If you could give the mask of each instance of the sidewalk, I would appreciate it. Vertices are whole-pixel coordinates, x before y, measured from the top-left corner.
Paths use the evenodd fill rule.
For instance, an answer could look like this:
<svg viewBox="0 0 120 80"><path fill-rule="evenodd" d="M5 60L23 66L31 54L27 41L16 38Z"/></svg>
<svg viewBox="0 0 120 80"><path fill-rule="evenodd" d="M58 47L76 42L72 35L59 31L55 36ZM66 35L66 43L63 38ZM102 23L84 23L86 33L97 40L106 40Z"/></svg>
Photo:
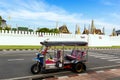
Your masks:
<svg viewBox="0 0 120 80"><path fill-rule="evenodd" d="M120 80L120 69L110 69L108 70L104 70L103 72L103 70L92 72L77 74L77 75L63 76L55 78L49 78L44 80Z"/></svg>

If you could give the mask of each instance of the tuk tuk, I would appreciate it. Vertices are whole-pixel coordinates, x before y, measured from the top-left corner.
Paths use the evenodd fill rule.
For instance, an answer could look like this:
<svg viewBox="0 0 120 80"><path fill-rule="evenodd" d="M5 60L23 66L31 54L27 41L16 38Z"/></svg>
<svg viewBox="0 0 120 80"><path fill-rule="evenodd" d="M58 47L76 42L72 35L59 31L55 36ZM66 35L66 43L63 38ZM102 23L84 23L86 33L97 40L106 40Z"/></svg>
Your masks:
<svg viewBox="0 0 120 80"><path fill-rule="evenodd" d="M86 64L85 64L88 59L88 43L84 41L44 41L39 43L43 46L42 47L38 53L36 53L37 57L33 59L37 62L31 66L31 71L33 74L37 74L41 72L43 72L47 70L56 69L60 70L61 69L69 69L74 71L78 73L86 71Z"/></svg>

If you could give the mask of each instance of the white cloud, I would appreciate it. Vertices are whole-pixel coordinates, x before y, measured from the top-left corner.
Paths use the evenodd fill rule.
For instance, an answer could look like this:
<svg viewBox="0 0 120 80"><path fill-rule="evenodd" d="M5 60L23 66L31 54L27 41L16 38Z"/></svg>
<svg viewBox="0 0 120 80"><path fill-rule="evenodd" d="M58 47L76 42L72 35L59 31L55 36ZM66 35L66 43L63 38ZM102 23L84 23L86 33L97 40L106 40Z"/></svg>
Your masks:
<svg viewBox="0 0 120 80"><path fill-rule="evenodd" d="M119 13L111 13L110 15L115 18L119 20L120 20L120 17Z"/></svg>
<svg viewBox="0 0 120 80"><path fill-rule="evenodd" d="M118 6L120 1L118 0L100 0L103 5L110 6Z"/></svg>

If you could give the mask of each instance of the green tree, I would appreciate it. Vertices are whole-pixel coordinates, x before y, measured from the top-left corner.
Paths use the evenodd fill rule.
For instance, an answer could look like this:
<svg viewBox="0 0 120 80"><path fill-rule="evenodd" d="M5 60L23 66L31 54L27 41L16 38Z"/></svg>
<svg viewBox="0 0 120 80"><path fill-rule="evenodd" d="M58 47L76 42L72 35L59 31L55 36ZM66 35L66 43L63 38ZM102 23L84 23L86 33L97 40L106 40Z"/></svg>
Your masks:
<svg viewBox="0 0 120 80"><path fill-rule="evenodd" d="M28 28L26 27L18 27L18 30L21 31L28 31Z"/></svg>
<svg viewBox="0 0 120 80"><path fill-rule="evenodd" d="M2 30L2 27L0 27L0 30Z"/></svg>
<svg viewBox="0 0 120 80"><path fill-rule="evenodd" d="M17 28L12 28L12 31L17 31Z"/></svg>
<svg viewBox="0 0 120 80"><path fill-rule="evenodd" d="M27 31L32 32L33 32L33 29L30 29Z"/></svg>
<svg viewBox="0 0 120 80"><path fill-rule="evenodd" d="M5 28L4 26L4 30L9 30L7 31L11 30L11 27L6 26Z"/></svg>
<svg viewBox="0 0 120 80"><path fill-rule="evenodd" d="M36 32L47 32L48 33L50 31L49 28L38 28Z"/></svg>
<svg viewBox="0 0 120 80"><path fill-rule="evenodd" d="M0 15L0 27L2 22L2 17Z"/></svg>
<svg viewBox="0 0 120 80"><path fill-rule="evenodd" d="M2 20L2 17L0 15L0 20Z"/></svg>
<svg viewBox="0 0 120 80"><path fill-rule="evenodd" d="M59 30L57 28L53 28L52 30L51 28L49 32L54 33L59 33Z"/></svg>
<svg viewBox="0 0 120 80"><path fill-rule="evenodd" d="M2 22L0 19L0 27Z"/></svg>
<svg viewBox="0 0 120 80"><path fill-rule="evenodd" d="M36 32L40 32L53 33L59 33L59 30L56 28L51 29L47 28L38 28Z"/></svg>

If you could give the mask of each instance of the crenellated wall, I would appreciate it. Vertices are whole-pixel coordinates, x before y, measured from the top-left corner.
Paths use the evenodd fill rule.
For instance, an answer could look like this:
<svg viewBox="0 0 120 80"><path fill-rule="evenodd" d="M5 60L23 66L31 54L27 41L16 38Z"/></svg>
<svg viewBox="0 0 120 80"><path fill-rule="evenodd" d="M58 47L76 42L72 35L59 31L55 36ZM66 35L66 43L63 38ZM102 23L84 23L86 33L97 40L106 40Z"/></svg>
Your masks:
<svg viewBox="0 0 120 80"><path fill-rule="evenodd" d="M46 39L57 41L86 41L90 44L87 45L92 46L120 46L120 36L111 37L106 35L97 35L91 34L87 35L85 34L81 35L77 34L61 34L45 33L31 32L17 31L13 32L15 31L8 31L10 32L2 30L1 32L0 30L0 45L40 45L40 42L45 40Z"/></svg>

